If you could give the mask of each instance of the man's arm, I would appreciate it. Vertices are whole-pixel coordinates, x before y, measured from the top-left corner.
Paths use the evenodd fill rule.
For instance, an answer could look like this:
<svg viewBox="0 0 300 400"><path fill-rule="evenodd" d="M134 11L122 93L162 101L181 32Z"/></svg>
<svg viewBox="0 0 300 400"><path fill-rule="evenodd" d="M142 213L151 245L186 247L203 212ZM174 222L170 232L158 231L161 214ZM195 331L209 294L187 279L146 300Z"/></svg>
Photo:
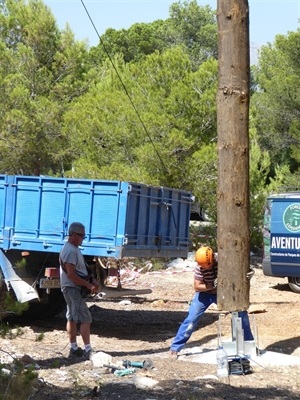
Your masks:
<svg viewBox="0 0 300 400"><path fill-rule="evenodd" d="M90 283L82 278L76 273L74 264L66 263L64 265L68 278L77 285L84 286L88 288L91 292L92 293L97 293L97 292L99 288L99 284L93 279L93 283Z"/></svg>
<svg viewBox="0 0 300 400"><path fill-rule="evenodd" d="M213 283L209 284L208 283L204 283L204 281L200 280L198 280L194 279L194 290L197 292L204 292L211 291L215 288L214 287Z"/></svg>

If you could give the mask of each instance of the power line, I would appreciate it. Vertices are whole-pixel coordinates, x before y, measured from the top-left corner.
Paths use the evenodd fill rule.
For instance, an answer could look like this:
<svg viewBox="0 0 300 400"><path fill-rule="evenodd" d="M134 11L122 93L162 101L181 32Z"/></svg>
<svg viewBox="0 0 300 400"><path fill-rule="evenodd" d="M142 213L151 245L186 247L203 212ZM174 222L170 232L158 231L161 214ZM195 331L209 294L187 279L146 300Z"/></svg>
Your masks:
<svg viewBox="0 0 300 400"><path fill-rule="evenodd" d="M99 39L100 44L101 44L111 64L112 65L123 88L125 93L129 100L140 122L156 153L166 173L169 174L169 172L158 151L145 125L132 99L119 73L110 55L105 46L91 17L87 9L83 0L81 0L81 2L90 21Z"/></svg>

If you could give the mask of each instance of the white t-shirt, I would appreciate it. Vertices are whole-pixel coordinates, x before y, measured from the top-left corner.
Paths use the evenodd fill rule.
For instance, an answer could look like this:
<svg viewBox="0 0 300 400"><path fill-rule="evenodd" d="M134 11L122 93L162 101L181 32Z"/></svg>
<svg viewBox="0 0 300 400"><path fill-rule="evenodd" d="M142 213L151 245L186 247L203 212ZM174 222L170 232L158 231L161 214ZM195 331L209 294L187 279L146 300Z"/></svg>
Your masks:
<svg viewBox="0 0 300 400"><path fill-rule="evenodd" d="M60 258L64 264L67 263L75 265L75 270L80 277L84 277L88 275L88 270L87 270L84 258L78 247L75 246L68 242L66 242L62 249L60 254ZM60 272L61 288L66 287L79 287L74 282L69 279L66 273L61 266L60 268Z"/></svg>

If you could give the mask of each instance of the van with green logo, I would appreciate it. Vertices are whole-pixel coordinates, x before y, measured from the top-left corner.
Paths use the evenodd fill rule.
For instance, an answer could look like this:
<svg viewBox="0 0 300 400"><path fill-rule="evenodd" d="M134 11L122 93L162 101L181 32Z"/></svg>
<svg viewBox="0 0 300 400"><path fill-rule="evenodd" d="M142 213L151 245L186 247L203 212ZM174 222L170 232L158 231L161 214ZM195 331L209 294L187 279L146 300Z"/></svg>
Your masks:
<svg viewBox="0 0 300 400"><path fill-rule="evenodd" d="M263 271L265 275L270 276L287 278L290 287L295 293L300 293L300 192L289 192L270 195L267 200L264 217L263 239L264 243Z"/></svg>

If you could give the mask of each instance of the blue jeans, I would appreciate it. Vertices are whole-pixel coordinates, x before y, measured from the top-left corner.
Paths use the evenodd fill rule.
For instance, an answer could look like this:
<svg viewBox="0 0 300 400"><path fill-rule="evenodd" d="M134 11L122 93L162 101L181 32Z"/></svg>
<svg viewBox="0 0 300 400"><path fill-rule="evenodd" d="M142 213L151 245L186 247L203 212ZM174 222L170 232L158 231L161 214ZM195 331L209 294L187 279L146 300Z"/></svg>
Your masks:
<svg viewBox="0 0 300 400"><path fill-rule="evenodd" d="M210 305L217 302L217 295L201 292L195 294L191 304L189 308L188 315L182 323L171 345L171 350L178 352L182 349L193 333L197 326L201 317ZM237 313L242 320L242 327L244 331L244 340L252 340L254 339L251 331L249 319L247 311L241 311Z"/></svg>

